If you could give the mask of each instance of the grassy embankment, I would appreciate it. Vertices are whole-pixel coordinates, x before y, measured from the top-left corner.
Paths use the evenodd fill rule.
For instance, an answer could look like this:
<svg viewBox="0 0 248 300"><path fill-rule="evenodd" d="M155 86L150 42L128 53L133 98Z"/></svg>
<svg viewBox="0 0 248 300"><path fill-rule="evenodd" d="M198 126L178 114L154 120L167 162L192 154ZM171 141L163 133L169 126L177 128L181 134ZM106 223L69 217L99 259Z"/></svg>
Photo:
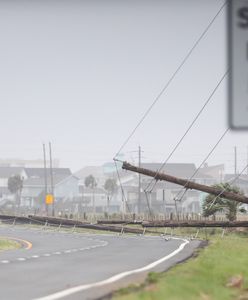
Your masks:
<svg viewBox="0 0 248 300"><path fill-rule="evenodd" d="M223 238L220 237L221 234L210 236L209 246L203 249L197 250L199 255L182 264L176 266L167 272L162 274L150 273L145 284L139 286L134 285L114 293L113 300L135 300L139 299L146 300L164 299L175 300L226 300L231 299L248 300L248 234L230 233Z"/></svg>
<svg viewBox="0 0 248 300"><path fill-rule="evenodd" d="M0 237L0 252L2 251L14 249L22 247L21 246L18 242L11 240L10 240L3 238Z"/></svg>

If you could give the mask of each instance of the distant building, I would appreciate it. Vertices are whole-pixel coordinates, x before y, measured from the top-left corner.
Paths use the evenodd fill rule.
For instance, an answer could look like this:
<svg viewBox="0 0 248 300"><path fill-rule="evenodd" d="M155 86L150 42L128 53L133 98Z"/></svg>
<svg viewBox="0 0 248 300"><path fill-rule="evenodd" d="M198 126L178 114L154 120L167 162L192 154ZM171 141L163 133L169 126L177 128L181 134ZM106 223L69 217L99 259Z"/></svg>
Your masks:
<svg viewBox="0 0 248 300"><path fill-rule="evenodd" d="M45 204L45 175L44 168L34 168L12 167L0 167L0 209L4 209L6 205L14 207L14 195L12 195L8 189L8 179L12 176L16 175L20 175L23 180L23 186L21 194L21 209L40 210L40 211L44 210ZM79 195L79 179L71 173L70 169L66 168L53 168L53 181L55 201L56 205L60 205L65 202L69 201L72 203ZM51 177L50 170L49 167L46 171L47 177L47 193L51 192Z"/></svg>
<svg viewBox="0 0 248 300"><path fill-rule="evenodd" d="M79 178L79 183L80 197L85 205L84 210L88 212L93 212L93 198L94 196L95 209L96 213L104 212L115 213L120 212L122 204L121 197L119 191L113 195L108 195L104 189L104 185L107 179L110 178L115 179L118 187L118 179L116 176L116 171L113 167L113 163L107 163L102 166L87 166L76 172L73 174ZM92 175L95 179L98 186L93 190L85 186L85 180L88 175Z"/></svg>
<svg viewBox="0 0 248 300"><path fill-rule="evenodd" d="M0 159L0 167L14 167L33 168L43 168L44 164L44 160L43 159L39 159L29 160L21 159L15 158L17 159ZM52 162L52 164L54 168L58 168L59 166L59 160L57 159L53 159ZM48 167L50 162L50 161L47 160L46 163Z"/></svg>
<svg viewBox="0 0 248 300"><path fill-rule="evenodd" d="M45 174L43 168L24 168L27 176L23 183L22 198L22 205L31 208L35 208L40 209L44 208L45 198ZM71 173L70 169L66 168L53 168L53 182L55 202L57 206L66 201L70 201L72 202L74 198L78 197L79 193L78 185L79 179ZM50 169L47 169L47 193L51 192L51 178Z"/></svg>
<svg viewBox="0 0 248 300"><path fill-rule="evenodd" d="M5 207L8 205L12 206L13 204L14 199L14 195L10 193L9 189L8 188L8 179L13 176L16 175L20 175L20 177L24 179L28 177L27 176L23 168L19 167L11 167L13 168L7 167L0 167L0 209L1 207Z"/></svg>

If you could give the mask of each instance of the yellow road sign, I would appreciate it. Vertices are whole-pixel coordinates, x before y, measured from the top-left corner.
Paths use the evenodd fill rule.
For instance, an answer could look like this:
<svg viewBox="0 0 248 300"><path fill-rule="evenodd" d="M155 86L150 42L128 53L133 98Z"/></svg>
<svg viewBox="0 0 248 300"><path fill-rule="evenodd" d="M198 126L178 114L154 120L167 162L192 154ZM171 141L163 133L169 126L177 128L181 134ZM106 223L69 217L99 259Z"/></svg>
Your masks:
<svg viewBox="0 0 248 300"><path fill-rule="evenodd" d="M46 203L47 205L52 204L53 204L54 200L54 196L51 194L47 194L46 197Z"/></svg>

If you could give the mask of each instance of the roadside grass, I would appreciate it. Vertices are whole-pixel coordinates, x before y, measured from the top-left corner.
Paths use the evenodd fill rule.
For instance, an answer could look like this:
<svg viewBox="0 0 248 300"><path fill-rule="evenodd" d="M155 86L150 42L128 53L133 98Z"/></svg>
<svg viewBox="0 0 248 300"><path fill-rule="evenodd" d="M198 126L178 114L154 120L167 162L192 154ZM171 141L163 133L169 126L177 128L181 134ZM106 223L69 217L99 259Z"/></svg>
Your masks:
<svg viewBox="0 0 248 300"><path fill-rule="evenodd" d="M0 237L0 252L2 251L14 249L20 248L21 246L18 242L11 240L10 240L3 238Z"/></svg>
<svg viewBox="0 0 248 300"><path fill-rule="evenodd" d="M113 295L112 299L117 300L155 300L159 299L182 300L226 300L237 299L248 300L248 237L247 233L228 233L224 238L220 238L220 234L210 235L209 246L203 249L198 249L195 256L182 264L179 264L167 272L158 274L153 272L149 274L145 283L139 286L134 285L120 290ZM227 287L229 282L232 287Z"/></svg>

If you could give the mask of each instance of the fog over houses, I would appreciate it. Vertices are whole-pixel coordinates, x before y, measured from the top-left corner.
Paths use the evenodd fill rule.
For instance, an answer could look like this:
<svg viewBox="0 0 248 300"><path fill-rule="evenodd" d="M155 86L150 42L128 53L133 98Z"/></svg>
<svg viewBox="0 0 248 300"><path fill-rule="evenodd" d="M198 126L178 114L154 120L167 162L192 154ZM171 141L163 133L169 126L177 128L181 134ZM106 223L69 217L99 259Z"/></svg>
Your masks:
<svg viewBox="0 0 248 300"><path fill-rule="evenodd" d="M73 173L69 168L65 168L59 167L59 161L54 159L53 163L52 174L50 168L44 169L42 160L31 161L27 160L2 160L0 163L0 208L1 212L16 212L16 194L10 191L8 183L10 178L17 175L22 179L22 187L20 193L20 201L18 214L46 214L45 195L53 190L55 201L55 215L62 216L80 218L87 218L87 215L95 214L101 216L112 214L128 213L135 214L139 213L144 214L154 213L167 215L175 212L175 199L177 202L177 206L180 213L194 213L198 214L202 212L202 202L206 194L195 190L185 190L179 185L163 181L153 182L151 178L147 176L141 175L128 171L122 170L121 163L108 162L99 166L86 166ZM235 178L235 174L226 173L223 164L210 166L206 164L197 171L195 163L168 163L164 166L159 163L146 163L141 163L141 167L155 171L158 171L174 176L185 179L190 179L195 182L206 185L210 185L217 184L221 182L230 182ZM241 175L236 183L246 194L248 192L247 181L247 175ZM153 184L153 189L149 193L149 187ZM93 186L90 182L87 184L89 179L93 180ZM109 188L108 183L112 184Z"/></svg>

